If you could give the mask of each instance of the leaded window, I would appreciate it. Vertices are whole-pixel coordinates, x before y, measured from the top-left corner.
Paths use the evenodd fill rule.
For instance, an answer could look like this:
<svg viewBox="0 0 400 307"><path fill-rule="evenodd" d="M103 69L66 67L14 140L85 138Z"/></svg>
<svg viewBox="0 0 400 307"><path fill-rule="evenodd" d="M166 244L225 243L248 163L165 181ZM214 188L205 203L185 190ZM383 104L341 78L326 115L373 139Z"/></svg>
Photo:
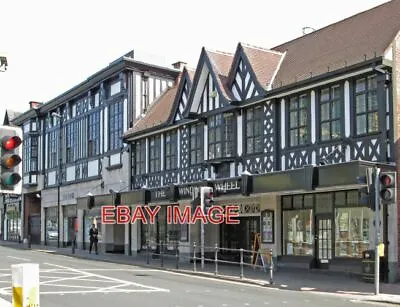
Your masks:
<svg viewBox="0 0 400 307"><path fill-rule="evenodd" d="M135 161L136 169L135 171L136 175L141 175L146 173L146 141L147 140L143 139L142 140L138 140L135 145Z"/></svg>
<svg viewBox="0 0 400 307"><path fill-rule="evenodd" d="M100 113L98 110L97 112L91 113L88 117L88 157L95 156L99 154L100 154Z"/></svg>
<svg viewBox="0 0 400 307"><path fill-rule="evenodd" d="M118 149L122 147L123 146L122 137L121 139L123 132L123 105L122 101L118 101L109 105L109 149L112 150Z"/></svg>
<svg viewBox="0 0 400 307"><path fill-rule="evenodd" d="M175 131L170 131L172 132L167 132L165 135L165 170L177 169L177 132Z"/></svg>
<svg viewBox="0 0 400 307"><path fill-rule="evenodd" d="M48 160L48 168L53 168L57 166L58 144L57 139L58 133L56 133L60 131L54 130L48 133L48 153L49 151Z"/></svg>
<svg viewBox="0 0 400 307"><path fill-rule="evenodd" d="M378 113L377 88L377 80L375 75L355 80L355 84L356 124L356 134L359 135L370 133L378 132L379 128Z"/></svg>
<svg viewBox="0 0 400 307"><path fill-rule="evenodd" d="M74 153L77 149L78 141L75 134L75 128L76 130L75 122L70 122L66 127L66 163L72 163L74 160Z"/></svg>
<svg viewBox="0 0 400 307"><path fill-rule="evenodd" d="M309 96L306 94L299 96L291 97L289 103L289 140L290 146L294 146L305 145L308 140L308 109L310 102Z"/></svg>
<svg viewBox="0 0 400 307"><path fill-rule="evenodd" d="M203 162L203 141L202 137L203 133L203 126L200 124L195 124L197 125L192 125L190 129L190 161L191 165L193 165L198 164Z"/></svg>
<svg viewBox="0 0 400 307"><path fill-rule="evenodd" d="M210 117L208 123L208 159L216 159L224 157L232 157L234 153L235 145L234 117L232 113L227 113L223 114L220 114Z"/></svg>
<svg viewBox="0 0 400 307"><path fill-rule="evenodd" d="M341 137L341 120L343 112L342 111L342 103L340 85L335 85L335 86L323 88L320 92L320 137L322 141L336 139Z"/></svg>
<svg viewBox="0 0 400 307"><path fill-rule="evenodd" d="M261 105L253 108L246 110L246 135L245 139L246 141L246 153L249 154L259 153L263 151L262 144L262 127L263 123L262 119L263 111Z"/></svg>
<svg viewBox="0 0 400 307"><path fill-rule="evenodd" d="M161 150L160 146L161 144L161 140L159 135L152 137L149 139L149 143L150 169L150 173L160 172L161 168Z"/></svg>

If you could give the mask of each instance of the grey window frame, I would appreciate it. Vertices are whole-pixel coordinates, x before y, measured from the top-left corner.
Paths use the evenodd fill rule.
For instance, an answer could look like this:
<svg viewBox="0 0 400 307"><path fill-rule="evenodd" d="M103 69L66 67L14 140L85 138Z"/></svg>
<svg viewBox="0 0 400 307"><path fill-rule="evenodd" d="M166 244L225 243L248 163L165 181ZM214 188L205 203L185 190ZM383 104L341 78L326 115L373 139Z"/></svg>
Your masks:
<svg viewBox="0 0 400 307"><path fill-rule="evenodd" d="M173 131L169 131L165 133L164 138L164 154L165 170L172 170L177 168L177 137L177 132L178 131L174 130ZM169 142L168 140L169 137Z"/></svg>
<svg viewBox="0 0 400 307"><path fill-rule="evenodd" d="M116 150L122 148L123 144L122 138L123 130L123 116L124 108L122 98L116 101L109 104L108 111L108 118L109 116L108 124L109 122L108 129L109 142L108 144L109 150Z"/></svg>
<svg viewBox="0 0 400 307"><path fill-rule="evenodd" d="M190 129L189 134L190 132L190 164L193 165L199 164L203 162L203 150L204 144L203 135L204 127L202 124L198 123L197 124L193 124L189 129Z"/></svg>
<svg viewBox="0 0 400 307"><path fill-rule="evenodd" d="M141 175L146 173L146 139L140 139L142 140L137 140L135 144L135 174L137 175Z"/></svg>
<svg viewBox="0 0 400 307"><path fill-rule="evenodd" d="M334 84L336 85L327 86L320 89L318 97L319 97L319 133L321 141L325 141L336 140L341 138L343 133L342 129L343 107L343 101L341 92L342 88L340 84ZM335 137L333 134L333 123L339 123L339 128L338 133ZM327 124L328 126L329 135L325 139L322 132L323 130L323 126ZM329 96L327 100L322 100L322 91L327 90L329 91ZM323 119L322 115L323 113L323 109L326 105L328 109L328 115L326 119ZM339 113L334 116L334 109L335 103L339 105L338 107ZM334 91L336 88L338 91L338 96L334 96Z"/></svg>
<svg viewBox="0 0 400 307"><path fill-rule="evenodd" d="M156 173L161 171L161 139L160 135L156 135L149 138L149 173ZM152 144L153 140L155 142Z"/></svg>
<svg viewBox="0 0 400 307"><path fill-rule="evenodd" d="M356 136L360 136L379 132L379 109L377 87L377 77L374 73L374 75L368 75L354 80L354 115L355 119L354 121L355 125L354 129ZM357 97L361 97L359 96L364 96L364 106L365 110L358 111ZM374 115L377 117L376 121L377 125L375 130L370 130L370 125L369 118ZM365 128L365 132L359 132L358 120L363 117L365 117L363 124ZM357 85L358 81L364 81L364 90L357 91ZM370 108L370 98L373 93L375 97L375 104L374 108ZM374 78L375 87L371 89L368 81L370 78Z"/></svg>
<svg viewBox="0 0 400 307"><path fill-rule="evenodd" d="M255 154L262 153L263 151L263 107L260 105L254 107L246 109L245 114L245 150L246 154ZM256 149L256 140L259 139L259 145ZM252 141L251 150L249 150L249 142ZM252 113L252 117L249 120L249 114Z"/></svg>
<svg viewBox="0 0 400 307"><path fill-rule="evenodd" d="M288 141L289 147L305 146L309 141L309 116L310 100L310 96L307 92L302 94L296 95L289 97L288 102ZM292 142L292 131L297 132L297 142ZM305 115L305 123L301 123L300 117L301 114ZM292 113L297 114L295 122L291 117ZM301 131L303 129L305 137L301 138ZM306 97L305 104L301 103L303 97ZM302 138L303 142L299 142ZM291 106L295 105L295 107Z"/></svg>
<svg viewBox="0 0 400 307"><path fill-rule="evenodd" d="M235 114L232 112L225 113L221 113L208 117L208 159L210 160L224 158L229 157L233 157L235 153L236 145L235 134ZM220 154L217 154L217 148L219 144L220 150ZM231 120L230 125L227 121L228 115ZM229 127L231 131L228 131ZM212 139L211 136L215 136Z"/></svg>

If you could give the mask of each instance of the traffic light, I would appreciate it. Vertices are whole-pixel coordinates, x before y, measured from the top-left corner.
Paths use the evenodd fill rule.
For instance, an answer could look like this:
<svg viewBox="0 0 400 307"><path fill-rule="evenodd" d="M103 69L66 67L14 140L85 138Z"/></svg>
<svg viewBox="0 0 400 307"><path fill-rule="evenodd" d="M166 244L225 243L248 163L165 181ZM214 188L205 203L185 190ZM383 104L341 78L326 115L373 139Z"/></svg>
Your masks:
<svg viewBox="0 0 400 307"><path fill-rule="evenodd" d="M208 210L214 205L213 194L213 188L209 187L201 187L201 203L203 210L204 214L207 214Z"/></svg>
<svg viewBox="0 0 400 307"><path fill-rule="evenodd" d="M375 204L374 193L375 189L374 182L375 182L372 168L367 168L366 171L366 175L364 176L358 176L357 179L358 183L364 185L364 187L360 188L359 191L361 195L360 196L360 204L365 205L366 205L371 208L371 210L375 211Z"/></svg>
<svg viewBox="0 0 400 307"><path fill-rule="evenodd" d="M9 194L21 194L22 192L22 129L18 127L0 126L0 140L1 144L0 148L1 154L0 173L0 193Z"/></svg>
<svg viewBox="0 0 400 307"><path fill-rule="evenodd" d="M395 203L396 201L396 172L382 172L379 177L380 185L379 194L382 205L386 205Z"/></svg>

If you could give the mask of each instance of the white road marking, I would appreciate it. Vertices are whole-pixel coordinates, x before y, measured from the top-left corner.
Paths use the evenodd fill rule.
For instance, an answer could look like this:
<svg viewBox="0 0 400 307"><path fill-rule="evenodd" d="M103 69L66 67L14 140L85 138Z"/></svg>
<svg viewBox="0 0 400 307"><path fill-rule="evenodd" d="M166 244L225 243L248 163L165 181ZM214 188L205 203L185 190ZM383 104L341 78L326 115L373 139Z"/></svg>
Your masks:
<svg viewBox="0 0 400 307"><path fill-rule="evenodd" d="M269 305L269 302L264 302L265 305Z"/></svg>
<svg viewBox="0 0 400 307"><path fill-rule="evenodd" d="M80 270L67 267L54 264L46 263L44 264L52 266L62 269L68 270L86 275L88 276L106 279L113 281L124 284L125 283L130 285L131 286L136 286L142 288L146 288L150 290L164 292L170 292L168 291L170 290L161 288L149 286L137 283L119 279L92 273L81 271Z"/></svg>
<svg viewBox="0 0 400 307"><path fill-rule="evenodd" d="M93 289L98 289L98 287L83 286L73 285L58 284L54 284L50 286L55 287L61 287L74 288L78 288Z"/></svg>
<svg viewBox="0 0 400 307"><path fill-rule="evenodd" d="M30 261L30 259L23 258L11 256L8 256L6 257L18 260L26 261Z"/></svg>
<svg viewBox="0 0 400 307"><path fill-rule="evenodd" d="M302 291L311 291L317 289L315 288L307 287L303 287L299 289Z"/></svg>

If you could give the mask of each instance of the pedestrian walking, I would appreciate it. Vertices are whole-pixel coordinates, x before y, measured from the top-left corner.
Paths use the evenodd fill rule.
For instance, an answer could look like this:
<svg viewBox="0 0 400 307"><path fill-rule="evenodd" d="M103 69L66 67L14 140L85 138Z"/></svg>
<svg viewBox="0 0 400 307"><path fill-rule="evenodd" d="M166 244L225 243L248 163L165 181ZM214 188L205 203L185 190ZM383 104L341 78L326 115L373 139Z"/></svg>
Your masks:
<svg viewBox="0 0 400 307"><path fill-rule="evenodd" d="M95 224L93 224L92 227L89 232L90 242L89 252L91 255L91 252L94 244L94 249L96 254L98 254L98 229L97 229Z"/></svg>

